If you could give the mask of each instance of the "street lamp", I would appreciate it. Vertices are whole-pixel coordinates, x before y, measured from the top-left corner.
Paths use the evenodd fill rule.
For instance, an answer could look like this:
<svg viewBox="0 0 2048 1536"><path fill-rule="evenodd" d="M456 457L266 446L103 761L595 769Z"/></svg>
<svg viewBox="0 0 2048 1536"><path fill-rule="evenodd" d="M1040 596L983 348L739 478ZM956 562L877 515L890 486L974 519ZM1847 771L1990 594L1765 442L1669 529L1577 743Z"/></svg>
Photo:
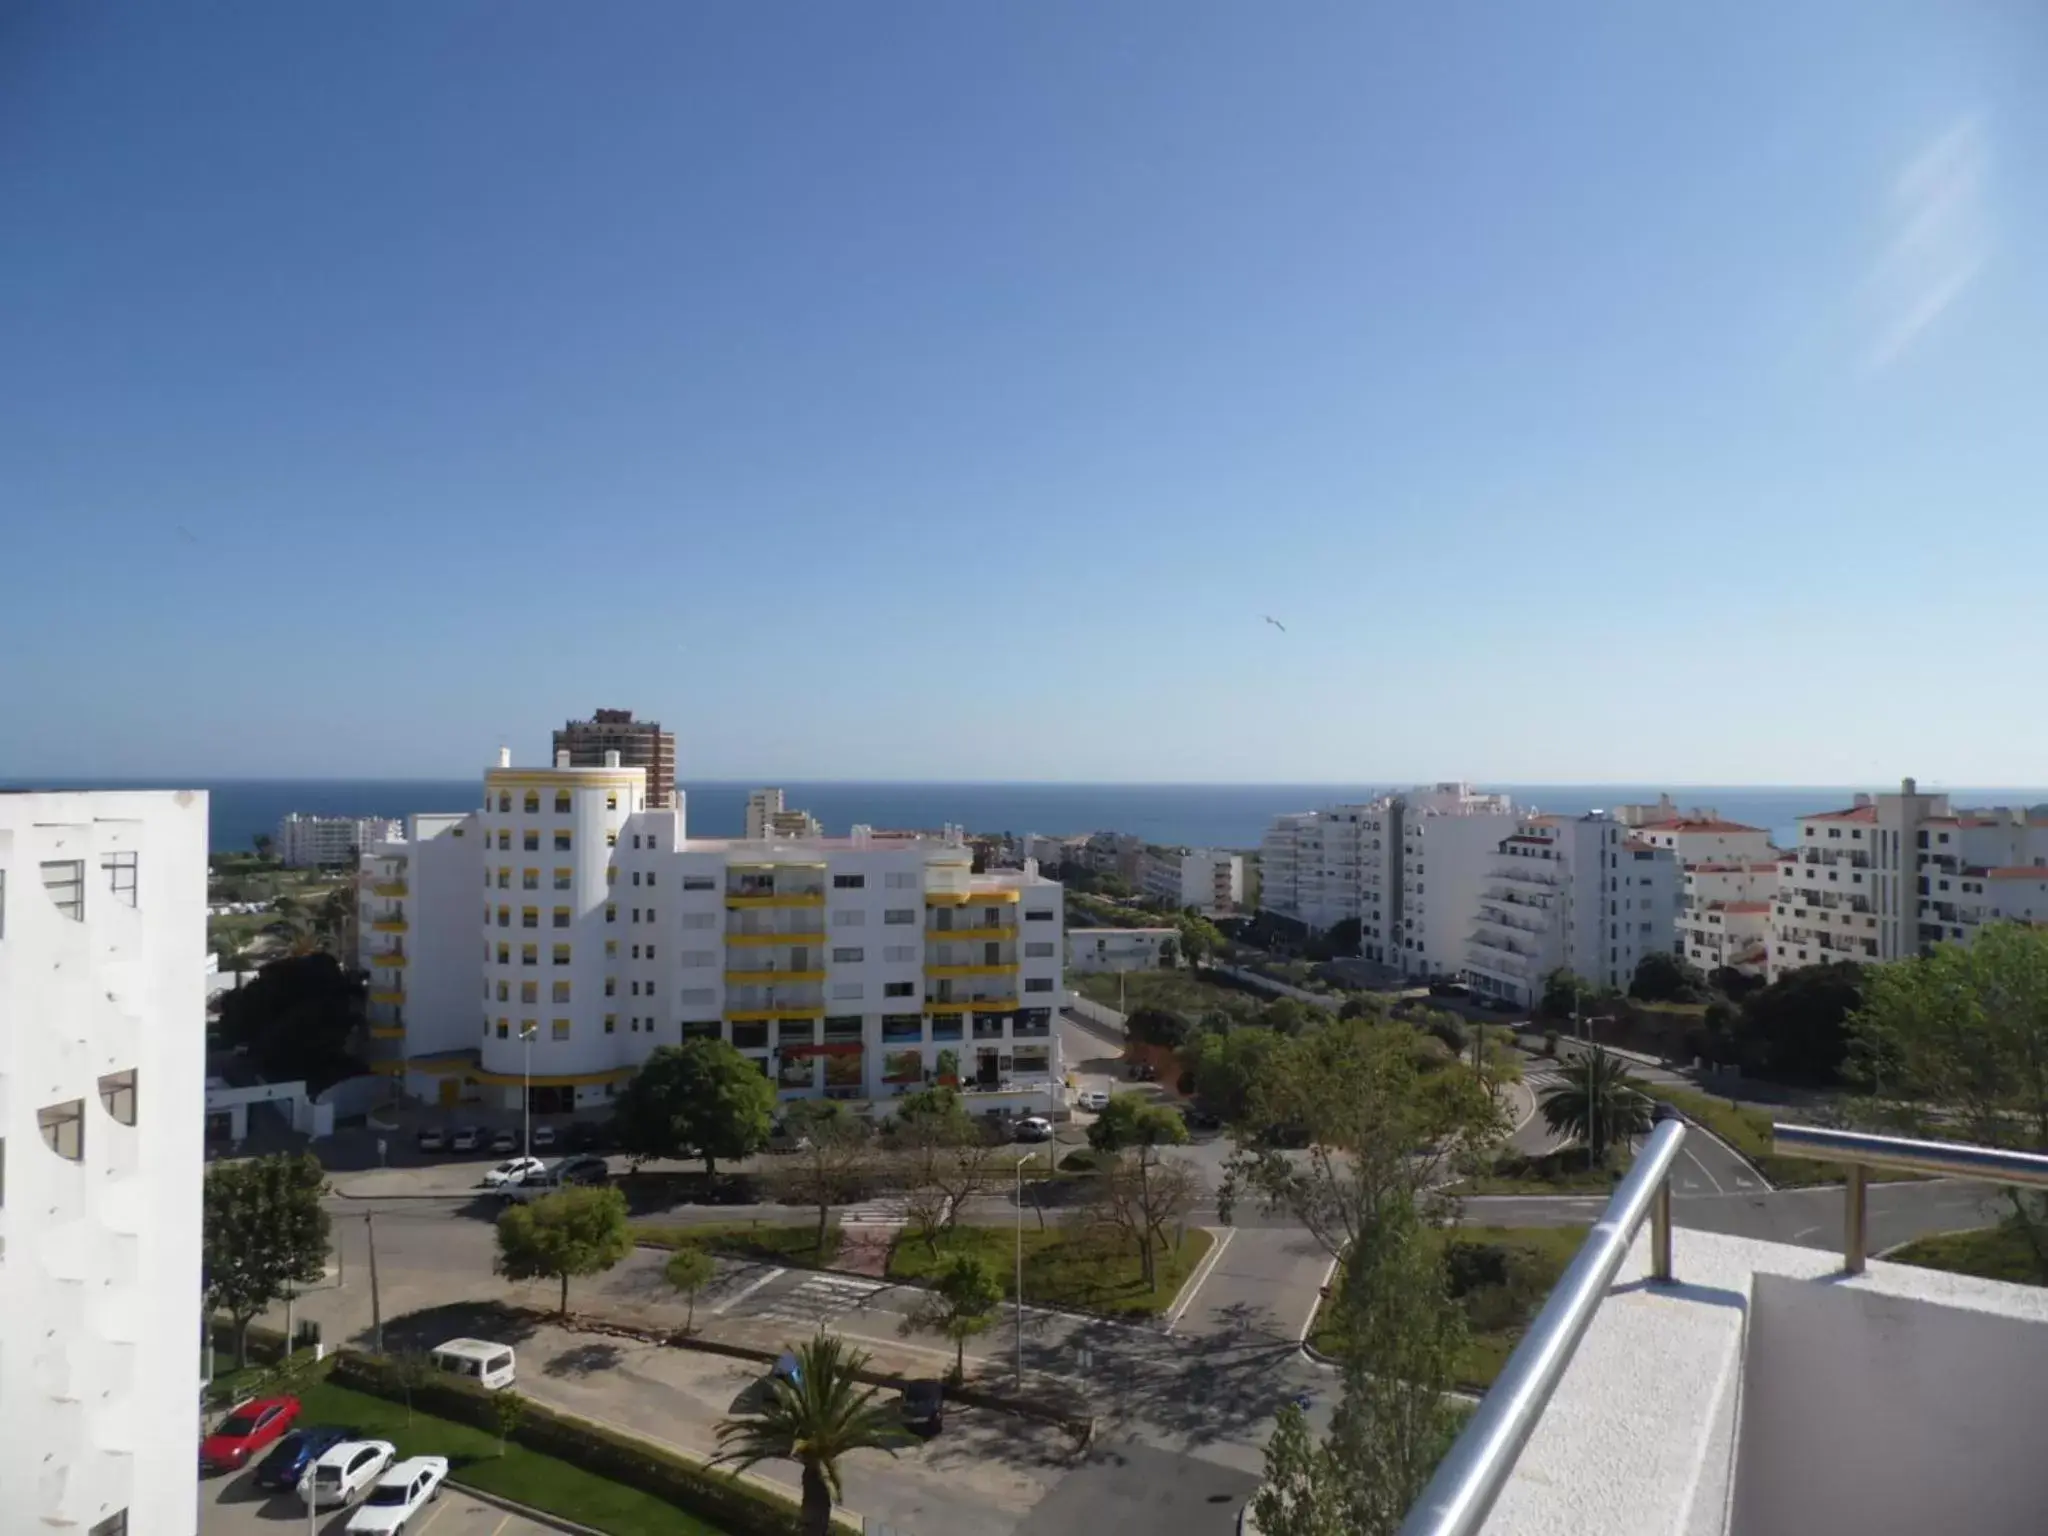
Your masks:
<svg viewBox="0 0 2048 1536"><path fill-rule="evenodd" d="M1022 1169L1037 1153L1022 1154L1015 1163L1016 1190L1015 1233L1015 1366L1017 1386L1021 1392L1023 1381L1022 1322L1023 1312L1022 1227Z"/></svg>
<svg viewBox="0 0 2048 1536"><path fill-rule="evenodd" d="M527 1022L522 1025L520 1033L523 1049L522 1092L522 1140L520 1155L526 1157L531 1155L531 1044L537 1033L537 1022Z"/></svg>

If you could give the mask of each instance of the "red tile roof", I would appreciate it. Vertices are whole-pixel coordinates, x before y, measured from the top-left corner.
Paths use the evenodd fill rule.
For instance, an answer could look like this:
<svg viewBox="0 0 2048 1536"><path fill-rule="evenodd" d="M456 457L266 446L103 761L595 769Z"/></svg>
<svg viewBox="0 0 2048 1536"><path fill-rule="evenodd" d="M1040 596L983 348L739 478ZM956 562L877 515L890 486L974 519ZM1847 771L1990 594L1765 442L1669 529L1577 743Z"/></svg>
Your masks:
<svg viewBox="0 0 2048 1536"><path fill-rule="evenodd" d="M1638 831L1682 834L1697 833L1756 833L1766 829L1721 819L1700 819L1677 818L1669 820L1644 823L1637 827Z"/></svg>
<svg viewBox="0 0 2048 1536"><path fill-rule="evenodd" d="M1984 878L2008 880L2029 879L2048 880L2048 867L2038 866L2008 866L1988 868L1982 872Z"/></svg>
<svg viewBox="0 0 2048 1536"><path fill-rule="evenodd" d="M1732 914L1759 914L1769 912L1771 905L1770 901L1740 901L1725 904L1723 911Z"/></svg>
<svg viewBox="0 0 2048 1536"><path fill-rule="evenodd" d="M1875 805L1866 805L1835 811L1811 813L1798 819L1805 821L1854 821L1866 823L1876 822L1877 813Z"/></svg>

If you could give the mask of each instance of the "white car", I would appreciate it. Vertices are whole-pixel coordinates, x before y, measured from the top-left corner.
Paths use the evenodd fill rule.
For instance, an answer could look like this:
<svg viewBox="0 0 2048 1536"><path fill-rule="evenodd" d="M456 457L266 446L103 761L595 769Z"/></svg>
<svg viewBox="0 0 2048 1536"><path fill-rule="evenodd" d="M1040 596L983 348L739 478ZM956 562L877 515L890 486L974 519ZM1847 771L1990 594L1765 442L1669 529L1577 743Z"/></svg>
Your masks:
<svg viewBox="0 0 2048 1536"><path fill-rule="evenodd" d="M1052 1123L1043 1117L1032 1116L1020 1119L1016 1124L1013 1135L1016 1141L1022 1143L1050 1141L1054 1135Z"/></svg>
<svg viewBox="0 0 2048 1536"><path fill-rule="evenodd" d="M1108 1108L1110 1096L1107 1091L1099 1089L1084 1089L1078 1093L1076 1101L1078 1107L1085 1110L1099 1112Z"/></svg>
<svg viewBox="0 0 2048 1536"><path fill-rule="evenodd" d="M344 1441L325 1452L302 1475L296 1489L301 1502L313 1508L326 1508L347 1504L371 1486L391 1465L396 1456L395 1445L382 1441Z"/></svg>
<svg viewBox="0 0 2048 1536"><path fill-rule="evenodd" d="M450 1469L446 1457L414 1456L391 1467L351 1515L344 1530L351 1536L398 1536L408 1521L436 1496Z"/></svg>
<svg viewBox="0 0 2048 1536"><path fill-rule="evenodd" d="M510 1159L489 1170L483 1177L483 1186L494 1189L523 1182L531 1174L538 1174L546 1169L545 1160L536 1157L525 1156Z"/></svg>

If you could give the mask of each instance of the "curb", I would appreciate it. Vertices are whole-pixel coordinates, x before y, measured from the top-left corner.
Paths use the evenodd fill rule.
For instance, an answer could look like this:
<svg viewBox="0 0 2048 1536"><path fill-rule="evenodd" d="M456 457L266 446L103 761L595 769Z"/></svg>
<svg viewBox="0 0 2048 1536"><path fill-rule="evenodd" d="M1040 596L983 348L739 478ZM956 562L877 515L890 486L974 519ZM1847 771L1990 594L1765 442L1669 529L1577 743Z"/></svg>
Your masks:
<svg viewBox="0 0 2048 1536"><path fill-rule="evenodd" d="M550 1529L572 1536L607 1536L602 1531L479 1488L450 1476L444 1484L469 1496Z"/></svg>

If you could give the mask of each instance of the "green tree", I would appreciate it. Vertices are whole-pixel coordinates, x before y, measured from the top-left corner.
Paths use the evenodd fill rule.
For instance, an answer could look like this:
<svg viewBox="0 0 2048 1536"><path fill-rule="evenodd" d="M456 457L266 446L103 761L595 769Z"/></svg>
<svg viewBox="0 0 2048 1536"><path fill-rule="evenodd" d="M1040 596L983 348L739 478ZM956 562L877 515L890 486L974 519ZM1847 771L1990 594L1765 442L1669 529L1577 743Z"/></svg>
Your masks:
<svg viewBox="0 0 2048 1536"><path fill-rule="evenodd" d="M1853 1107L1857 1117L1885 1128L2011 1150L2048 1152L2048 929L2011 923L1987 925L1970 945L1942 944L1923 957L1870 969L1862 1005L1851 1021L1850 1078L1868 1095ZM2048 1196L2011 1189L2012 1222L2030 1244L2040 1276L2048 1282Z"/></svg>
<svg viewBox="0 0 2048 1536"><path fill-rule="evenodd" d="M1130 1148L1183 1144L1189 1139L1186 1125L1181 1115L1168 1106L1151 1102L1138 1093L1122 1092L1111 1095L1107 1106L1088 1128L1088 1142L1097 1152L1114 1153Z"/></svg>
<svg viewBox="0 0 2048 1536"><path fill-rule="evenodd" d="M1628 1073L1625 1061L1597 1046L1574 1062L1539 1095L1539 1107L1547 1127L1558 1136L1569 1137L1587 1148L1591 1166L1601 1165L1615 1141L1627 1142L1650 1131L1654 1109L1640 1082Z"/></svg>
<svg viewBox="0 0 2048 1536"><path fill-rule="evenodd" d="M401 1388L404 1398L408 1427L412 1421L414 1391L428 1381L431 1367L428 1354L418 1347L404 1347L393 1352L389 1357L393 1374Z"/></svg>
<svg viewBox="0 0 2048 1536"><path fill-rule="evenodd" d="M1187 959L1191 969L1199 969L1204 962L1221 952L1225 945L1225 940L1214 924L1191 908L1183 911L1177 919L1179 952Z"/></svg>
<svg viewBox="0 0 2048 1536"><path fill-rule="evenodd" d="M329 954L308 953L266 963L249 983L222 995L218 1036L227 1048L242 1048L265 1077L274 1081L305 1080L313 1093L362 1070L347 1048L364 1015L365 988Z"/></svg>
<svg viewBox="0 0 2048 1536"><path fill-rule="evenodd" d="M1354 917L1341 920L1330 928L1324 938L1330 953L1334 957L1355 957L1361 952L1362 926L1360 919Z"/></svg>
<svg viewBox="0 0 2048 1536"><path fill-rule="evenodd" d="M920 1331L940 1334L956 1344L955 1382L964 1378L964 1343L989 1329L1005 1293L1001 1278L989 1260L979 1254L961 1253L950 1256L934 1275L928 1295L900 1327L904 1334Z"/></svg>
<svg viewBox="0 0 2048 1536"><path fill-rule="evenodd" d="M498 1454L503 1456L510 1436L516 1432L525 1419L527 1408L527 1400L511 1388L507 1387L490 1392L490 1403L493 1422L498 1438Z"/></svg>
<svg viewBox="0 0 2048 1536"><path fill-rule="evenodd" d="M1825 1087L1841 1083L1850 1045L1850 1020L1862 1005L1870 971L1850 960L1789 970L1744 1000L1733 1029L1735 1049L1744 1071L1771 1081Z"/></svg>
<svg viewBox="0 0 2048 1536"><path fill-rule="evenodd" d="M263 860L269 860L274 840L267 834L258 833L253 837L253 845L257 858Z"/></svg>
<svg viewBox="0 0 2048 1536"><path fill-rule="evenodd" d="M1652 1002L1697 1002L1704 998L1707 990L1705 979L1700 970L1670 950L1657 949L1644 954L1637 964L1629 986L1629 996L1638 1000Z"/></svg>
<svg viewBox="0 0 2048 1536"><path fill-rule="evenodd" d="M695 1301L703 1289L710 1284L716 1273L715 1262L710 1254L693 1244L686 1243L674 1251L664 1265L664 1278L671 1288L685 1299L688 1307L684 1333L693 1331Z"/></svg>
<svg viewBox="0 0 2048 1536"><path fill-rule="evenodd" d="M496 1271L508 1279L526 1281L556 1278L560 1284L559 1312L566 1318L569 1279L607 1271L631 1253L633 1245L624 1195L614 1187L571 1188L508 1208L498 1217Z"/></svg>
<svg viewBox="0 0 2048 1536"><path fill-rule="evenodd" d="M320 1202L327 1188L324 1170L312 1154L281 1155L212 1164L206 1169L202 1199L203 1221L202 1246L203 1286L210 1307L227 1311L233 1325L237 1367L247 1367L247 1333L252 1320L292 1290L321 1280L329 1250L330 1220Z"/></svg>
<svg viewBox="0 0 2048 1536"><path fill-rule="evenodd" d="M1148 1289L1157 1286L1156 1254L1168 1247L1167 1229L1182 1221L1204 1190L1197 1170L1185 1160L1159 1158L1154 1141L1143 1140L1120 1151L1110 1152L1101 1177L1091 1183L1094 1221L1119 1233L1139 1253L1142 1281Z"/></svg>
<svg viewBox="0 0 2048 1536"><path fill-rule="evenodd" d="M715 1175L718 1159L742 1159L765 1148L772 1125L776 1099L775 1089L760 1067L722 1040L695 1037L678 1046L657 1046L616 1099L615 1120L623 1150L636 1162L701 1156L709 1173Z"/></svg>
<svg viewBox="0 0 2048 1536"><path fill-rule="evenodd" d="M1262 1027L1281 1035L1298 1035L1308 1026L1315 1014L1308 1006L1297 999L1283 996L1266 1003L1260 1011L1257 1022Z"/></svg>
<svg viewBox="0 0 2048 1536"><path fill-rule="evenodd" d="M900 1101L888 1137L909 1230L916 1232L936 1258L939 1235L952 1230L966 1201L992 1187L997 1171L997 1150L967 1110L963 1098L952 1088L936 1087L906 1095Z"/></svg>
<svg viewBox="0 0 2048 1536"><path fill-rule="evenodd" d="M1335 1257L1348 1251L1391 1199L1420 1204L1447 1166L1470 1163L1505 1131L1504 1117L1486 1083L1461 1062L1418 1052L1418 1033L1405 1023L1339 1019L1296 1038L1279 1040L1256 1074L1249 1112L1233 1133L1236 1148L1227 1160L1217 1205L1227 1222L1239 1197L1257 1198L1267 1209L1289 1213ZM1270 1145L1269 1132L1281 1130L1306 1144L1306 1156L1292 1156Z"/></svg>
<svg viewBox="0 0 2048 1536"><path fill-rule="evenodd" d="M1170 937L1161 941L1158 952L1159 965L1163 968L1172 968L1178 961L1178 947L1175 939Z"/></svg>
<svg viewBox="0 0 2048 1536"><path fill-rule="evenodd" d="M759 1413L726 1419L717 1430L719 1449L713 1461L744 1470L767 1460L790 1460L799 1464L802 1500L802 1529L806 1536L830 1536L832 1507L841 1495L840 1461L855 1451L878 1448L892 1455L910 1438L890 1406L880 1401L880 1389L860 1386L858 1378L869 1358L865 1353L847 1348L839 1339L821 1333L795 1350L800 1380L795 1385L777 1376L768 1381L769 1400Z"/></svg>
<svg viewBox="0 0 2048 1536"><path fill-rule="evenodd" d="M255 953L235 932L229 931L216 935L212 941L212 950L217 958L220 968L236 979L236 987L240 986L240 978L254 965Z"/></svg>
<svg viewBox="0 0 2048 1536"><path fill-rule="evenodd" d="M770 1181L783 1204L812 1206L816 1214L816 1250L822 1263L832 1206L860 1198L865 1188L871 1155L872 1138L870 1122L836 1102L819 1100L792 1105L787 1115L788 1128L801 1138L796 1148L778 1160Z"/></svg>
<svg viewBox="0 0 2048 1536"><path fill-rule="evenodd" d="M1347 1260L1336 1298L1344 1390L1328 1437L1318 1445L1297 1409L1284 1412L1266 1454L1265 1480L1251 1507L1263 1536L1393 1536L1458 1431L1458 1408L1451 1391L1467 1333L1462 1312L1451 1296L1441 1245L1410 1199L1395 1196L1384 1203Z"/></svg>
<svg viewBox="0 0 2048 1536"><path fill-rule="evenodd" d="M1187 1039L1191 1031L1187 1020L1180 1015L1159 1007L1145 1006L1134 1010L1127 1018L1127 1032L1133 1040L1177 1050Z"/></svg>
<svg viewBox="0 0 2048 1536"><path fill-rule="evenodd" d="M1276 1036L1265 1029L1247 1028L1215 1033L1205 1032L1193 1038L1181 1052L1181 1066L1192 1078L1192 1091L1203 1107L1231 1125L1240 1122L1249 1110L1252 1088L1262 1063L1274 1047Z"/></svg>
<svg viewBox="0 0 2048 1536"><path fill-rule="evenodd" d="M1560 967L1546 974L1544 988L1536 1010L1539 1017L1548 1020L1562 1021L1570 1019L1595 993L1592 985L1566 968Z"/></svg>

